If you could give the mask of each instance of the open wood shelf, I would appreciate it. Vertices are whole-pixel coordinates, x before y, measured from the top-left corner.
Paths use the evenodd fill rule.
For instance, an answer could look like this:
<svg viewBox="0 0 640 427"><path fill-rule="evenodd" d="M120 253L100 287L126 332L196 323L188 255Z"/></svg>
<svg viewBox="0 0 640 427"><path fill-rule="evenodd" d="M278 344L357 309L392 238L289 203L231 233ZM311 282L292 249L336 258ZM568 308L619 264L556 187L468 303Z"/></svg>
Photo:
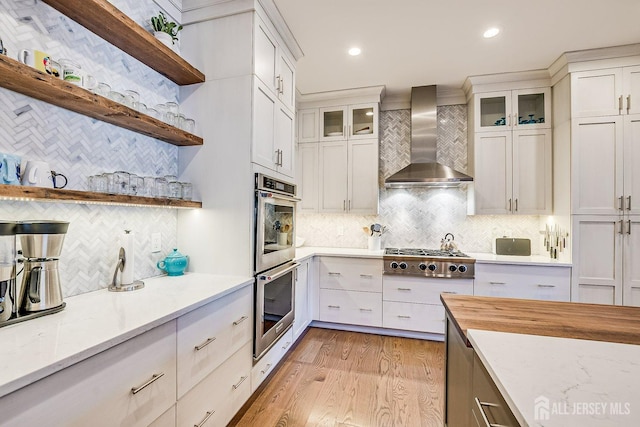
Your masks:
<svg viewBox="0 0 640 427"><path fill-rule="evenodd" d="M0 198L11 200L38 201L45 201L67 203L92 204L103 204L126 205L177 208L201 208L203 203L196 201L191 201L176 199L155 198L114 194L101 193L85 191L23 186L0 185Z"/></svg>
<svg viewBox="0 0 640 427"><path fill-rule="evenodd" d="M78 23L113 45L150 67L179 85L186 85L204 82L205 78L204 74L198 70L169 48L160 42L150 33L106 0L43 0L44 2Z"/></svg>
<svg viewBox="0 0 640 427"><path fill-rule="evenodd" d="M155 138L177 146L203 145L203 138L177 128L104 97L95 94L77 86L23 64L4 55L0 55L0 86L8 89L78 113L99 120Z"/></svg>

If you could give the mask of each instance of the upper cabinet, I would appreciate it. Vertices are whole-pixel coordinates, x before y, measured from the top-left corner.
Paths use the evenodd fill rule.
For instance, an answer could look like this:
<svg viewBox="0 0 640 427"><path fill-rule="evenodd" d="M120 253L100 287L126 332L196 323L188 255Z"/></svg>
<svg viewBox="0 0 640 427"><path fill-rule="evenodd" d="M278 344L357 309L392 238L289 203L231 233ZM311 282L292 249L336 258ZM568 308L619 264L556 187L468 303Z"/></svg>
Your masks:
<svg viewBox="0 0 640 427"><path fill-rule="evenodd" d="M319 112L320 128L320 140L325 141L329 141L378 138L378 103L375 104L363 104L346 106L328 107L320 108Z"/></svg>
<svg viewBox="0 0 640 427"><path fill-rule="evenodd" d="M289 54L260 17L256 15L254 30L254 71L256 76L254 80L253 115L252 162L290 178L294 178L295 128L295 68Z"/></svg>
<svg viewBox="0 0 640 427"><path fill-rule="evenodd" d="M621 67L577 72L571 74L572 85L572 116L576 118L635 114L640 113L640 66Z"/></svg>
<svg viewBox="0 0 640 427"><path fill-rule="evenodd" d="M293 112L295 108L295 71L294 62L289 57L261 19L257 16L256 20L255 37L255 74L266 86L282 103L287 108Z"/></svg>
<svg viewBox="0 0 640 427"><path fill-rule="evenodd" d="M536 88L532 89L524 89L483 93L474 94L475 114L474 120L476 132L526 129L545 128L551 128L551 93L550 88Z"/></svg>

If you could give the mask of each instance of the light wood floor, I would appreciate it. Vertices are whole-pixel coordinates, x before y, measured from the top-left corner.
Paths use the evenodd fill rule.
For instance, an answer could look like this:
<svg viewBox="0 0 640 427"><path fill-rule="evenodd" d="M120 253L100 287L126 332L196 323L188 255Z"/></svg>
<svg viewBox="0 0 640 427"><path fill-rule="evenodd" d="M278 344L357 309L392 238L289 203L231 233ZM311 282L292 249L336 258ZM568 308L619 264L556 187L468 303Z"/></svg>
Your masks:
<svg viewBox="0 0 640 427"><path fill-rule="evenodd" d="M258 391L252 402L231 421L230 425L258 427L319 426L333 427L416 426L443 426L444 362L444 343L314 328L310 328L297 346L285 358L276 371Z"/></svg>

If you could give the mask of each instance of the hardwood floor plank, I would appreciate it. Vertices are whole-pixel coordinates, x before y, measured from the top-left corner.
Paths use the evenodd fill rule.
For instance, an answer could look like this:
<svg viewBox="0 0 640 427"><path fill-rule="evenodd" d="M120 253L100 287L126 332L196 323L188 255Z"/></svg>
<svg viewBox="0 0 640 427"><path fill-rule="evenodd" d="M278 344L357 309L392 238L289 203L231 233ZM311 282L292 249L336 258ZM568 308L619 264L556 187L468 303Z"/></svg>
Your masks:
<svg viewBox="0 0 640 427"><path fill-rule="evenodd" d="M444 383L444 344L435 342L315 328L310 328L299 344L288 354L265 384L258 391L251 405L235 416L230 426L286 427L294 426L325 427L423 426L427 427L442 426Z"/></svg>

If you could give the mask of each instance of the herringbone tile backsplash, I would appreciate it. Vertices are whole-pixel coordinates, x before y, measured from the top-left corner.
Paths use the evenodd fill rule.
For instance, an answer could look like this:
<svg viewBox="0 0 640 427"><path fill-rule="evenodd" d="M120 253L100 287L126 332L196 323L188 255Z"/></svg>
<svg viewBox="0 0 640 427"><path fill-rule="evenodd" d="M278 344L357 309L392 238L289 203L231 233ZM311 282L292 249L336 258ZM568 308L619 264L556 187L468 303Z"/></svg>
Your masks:
<svg viewBox="0 0 640 427"><path fill-rule="evenodd" d="M5 89L0 89L0 152L17 154L24 160L32 159L48 161L53 169L69 178L68 189L87 190L87 177L92 174L122 170L144 175L177 174L178 147L53 106ZM61 277L64 295L68 296L104 288L112 276L118 252L118 240L124 229L133 229L136 236L135 278L143 278L160 274L154 263L166 255L177 242L177 213L170 209L8 201L0 201L0 220L46 219L71 221L60 261ZM16 58L20 49L37 49L47 52L55 59L66 58L74 60L100 81L108 83L116 91L132 89L140 93L141 101L150 106L169 101L178 101L178 86L40 1L32 0L0 0L0 35L11 57ZM114 5L142 24L160 9L152 0L112 0ZM154 254L150 253L150 235L154 232L162 232L162 252Z"/></svg>
<svg viewBox="0 0 640 427"><path fill-rule="evenodd" d="M367 247L367 236L361 228L376 222L386 225L387 231L383 236L383 247L439 248L440 241L447 232L453 233L460 249L469 252L492 252L492 240L503 235L530 238L532 242L532 252L537 254L539 237L539 216L467 216L467 196L465 187L442 189L385 189L384 179L410 163L410 110L394 110L380 112L380 132L379 192L380 200L378 216L366 216L334 214L298 214L298 234L306 239L305 246ZM467 110L465 105L438 106L438 161L457 170L464 172L467 168ZM338 229L343 229L343 235L338 235Z"/></svg>

